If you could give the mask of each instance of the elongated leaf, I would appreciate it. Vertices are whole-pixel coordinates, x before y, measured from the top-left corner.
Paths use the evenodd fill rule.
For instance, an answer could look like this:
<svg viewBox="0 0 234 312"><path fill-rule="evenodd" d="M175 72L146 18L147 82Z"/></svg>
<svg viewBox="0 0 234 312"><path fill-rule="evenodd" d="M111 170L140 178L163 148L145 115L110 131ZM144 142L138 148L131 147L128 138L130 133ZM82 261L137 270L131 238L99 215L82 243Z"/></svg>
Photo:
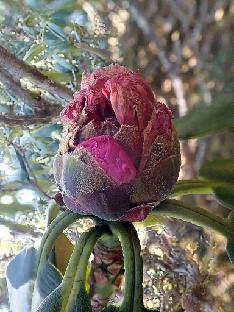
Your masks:
<svg viewBox="0 0 234 312"><path fill-rule="evenodd" d="M43 71L42 73L48 77L49 78L56 81L57 82L62 82L60 81L66 82L70 82L72 77L70 73L63 72L51 71Z"/></svg>
<svg viewBox="0 0 234 312"><path fill-rule="evenodd" d="M209 194L213 192L212 189L212 184L210 181L196 180L179 180L175 185L172 190L169 196L171 198L178 196L181 196L191 194Z"/></svg>
<svg viewBox="0 0 234 312"><path fill-rule="evenodd" d="M213 185L214 192L217 199L222 205L230 209L234 209L234 157L227 159L221 159L212 161L206 164L201 168L199 174L204 178L208 178L211 182L211 186L213 181L218 185Z"/></svg>
<svg viewBox="0 0 234 312"><path fill-rule="evenodd" d="M42 44L33 44L30 48L26 53L23 59L26 62L31 62L34 58L34 57L38 55L43 51L44 47Z"/></svg>
<svg viewBox="0 0 234 312"><path fill-rule="evenodd" d="M60 311L61 306L61 302L62 292L61 286L58 286L53 292L42 301L37 310L37 312L56 312Z"/></svg>
<svg viewBox="0 0 234 312"><path fill-rule="evenodd" d="M47 21L47 26L50 31L56 36L61 39L65 39L64 40L66 39L66 35L64 31L61 27L56 24L49 21Z"/></svg>
<svg viewBox="0 0 234 312"><path fill-rule="evenodd" d="M202 106L200 105L196 107L185 116L182 118L175 120L175 124L178 134L181 139L186 139L198 137L218 132L221 132L227 129L234 128L234 94L227 94L220 97L213 103L209 106Z"/></svg>
<svg viewBox="0 0 234 312"><path fill-rule="evenodd" d="M217 199L220 203L222 205L230 209L234 209L234 184L230 184L230 186L222 187L215 188L214 191L215 195Z"/></svg>
<svg viewBox="0 0 234 312"><path fill-rule="evenodd" d="M230 238L227 240L226 251L231 262L234 267L234 239L232 238Z"/></svg>
<svg viewBox="0 0 234 312"><path fill-rule="evenodd" d="M6 272L7 285L8 289L10 307L12 312L20 312L18 311L30 312L30 307L32 295L32 288L34 277L34 271L36 260L36 252L35 248L31 247L30 249L24 250L14 258L8 265Z"/></svg>
<svg viewBox="0 0 234 312"><path fill-rule="evenodd" d="M62 281L62 276L58 269L51 263L48 260L43 266L40 271L38 275L37 284L37 286L40 298L40 303L45 298L53 291L57 288Z"/></svg>
<svg viewBox="0 0 234 312"><path fill-rule="evenodd" d="M227 237L233 234L234 226L230 225L228 221L219 217L215 215L211 212L205 209L191 205L187 203L177 200L165 200L153 209L150 215L162 216L175 218L201 226L206 228L208 227L214 230Z"/></svg>
<svg viewBox="0 0 234 312"><path fill-rule="evenodd" d="M45 262L40 266L40 270L38 272L34 272L34 277L33 275L34 283L35 281L33 296L31 293L32 303L32 311L36 311L37 308L45 298L49 296L60 284L62 281L62 274L49 260Z"/></svg>
<svg viewBox="0 0 234 312"><path fill-rule="evenodd" d="M227 240L226 249L227 254L233 266L234 266L234 236L232 235L230 235ZM234 221L234 210L232 210L228 217L228 219L232 221L233 223Z"/></svg>
<svg viewBox="0 0 234 312"><path fill-rule="evenodd" d="M234 156L233 158L223 159L218 159L210 162L202 166L199 172L200 176L205 177L203 178L209 179L214 181L218 181L234 183Z"/></svg>
<svg viewBox="0 0 234 312"><path fill-rule="evenodd" d="M36 273L35 270L37 254L35 248L31 247L30 249L24 250L14 258L9 264L6 271L7 284L9 295L9 300L12 312L17 312L22 311L27 312L31 312L32 291ZM43 266L38 274L37 285L33 300L34 306L38 306L52 291L58 287L62 280L62 275L56 268L53 264L48 261Z"/></svg>
<svg viewBox="0 0 234 312"><path fill-rule="evenodd" d="M47 214L47 218L46 222L47 226L48 227L51 223L58 215L60 210L60 206L55 202L54 202L48 207Z"/></svg>
<svg viewBox="0 0 234 312"><path fill-rule="evenodd" d="M45 126L43 126L32 132L32 136L38 140L39 139L50 138L52 137L52 133L55 132L59 134L62 130L62 126L59 124L49 124Z"/></svg>

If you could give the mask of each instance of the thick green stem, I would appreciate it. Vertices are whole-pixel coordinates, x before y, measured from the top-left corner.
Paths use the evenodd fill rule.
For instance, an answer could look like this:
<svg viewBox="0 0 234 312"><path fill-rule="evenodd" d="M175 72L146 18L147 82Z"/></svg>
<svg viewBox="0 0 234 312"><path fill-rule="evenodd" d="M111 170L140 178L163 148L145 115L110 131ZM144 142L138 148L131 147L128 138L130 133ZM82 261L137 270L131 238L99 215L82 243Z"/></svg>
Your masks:
<svg viewBox="0 0 234 312"><path fill-rule="evenodd" d="M135 281L134 294L133 311L136 312L142 312L143 304L143 287L142 282L143 284L143 262L141 254L141 248L140 243L137 232L132 224L128 224L128 230L132 243L132 247L134 252L135 268Z"/></svg>
<svg viewBox="0 0 234 312"><path fill-rule="evenodd" d="M61 312L64 311L64 312L69 311L71 305L78 293L85 290L85 284L87 271L88 261L91 253L98 239L101 235L107 231L107 228L101 227L94 227L89 232L82 234L74 250L68 265L63 281L63 287L65 290L65 294L63 294L63 302Z"/></svg>
<svg viewBox="0 0 234 312"><path fill-rule="evenodd" d="M48 257L50 252L54 245L55 241L60 233L68 226L74 222L80 217L83 217L78 214L74 213L70 211L65 211L56 217L51 223L46 230L46 231L43 236L41 242L38 252L37 265L37 270L42 260L46 260Z"/></svg>
<svg viewBox="0 0 234 312"><path fill-rule="evenodd" d="M212 194L214 189L215 188L220 187L224 187L230 185L227 183L218 181L200 180L179 180L175 185L169 196L171 198L173 198L177 196L180 196L192 194Z"/></svg>
<svg viewBox="0 0 234 312"><path fill-rule="evenodd" d="M180 201L174 200L166 200L157 206L155 208L152 212L152 214L165 216L177 218L203 227L208 228L207 227L215 231L228 238L234 236L234 223L228 220L226 220L220 217L216 216L207 210L202 208L196 207Z"/></svg>
<svg viewBox="0 0 234 312"><path fill-rule="evenodd" d="M133 273L132 275L132 269L133 269L132 265L134 262L134 255L132 245L130 238L130 237L126 228L127 223L123 224L115 222L108 222L108 226L109 226L113 234L118 237L122 247L124 259L124 265L125 275L127 278L125 279L124 292L124 299L122 305L122 307L128 307L128 311L130 311L134 307L130 304L133 302L134 296L134 291L132 291L134 286L134 282L135 278Z"/></svg>

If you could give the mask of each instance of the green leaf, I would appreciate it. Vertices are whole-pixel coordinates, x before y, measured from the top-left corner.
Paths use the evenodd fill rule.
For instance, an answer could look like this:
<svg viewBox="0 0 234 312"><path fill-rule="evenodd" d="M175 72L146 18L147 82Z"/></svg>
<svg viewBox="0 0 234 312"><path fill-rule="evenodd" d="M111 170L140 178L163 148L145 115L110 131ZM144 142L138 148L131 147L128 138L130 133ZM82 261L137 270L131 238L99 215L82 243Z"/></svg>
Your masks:
<svg viewBox="0 0 234 312"><path fill-rule="evenodd" d="M137 226L143 225L145 227L154 227L158 225L162 225L165 224L165 218L157 215L155 214L149 214L143 221L137 222L135 223L139 225Z"/></svg>
<svg viewBox="0 0 234 312"><path fill-rule="evenodd" d="M66 71L71 71L75 69L75 67L64 59L65 58L60 57L56 55L54 55L54 59L56 60L57 64L58 65L62 67L63 68L64 68L63 72Z"/></svg>
<svg viewBox="0 0 234 312"><path fill-rule="evenodd" d="M28 170L27 170L24 158L23 157L17 150L15 150L16 156L19 162L21 169L22 173L21 174L25 177L22 179L26 179L29 180Z"/></svg>
<svg viewBox="0 0 234 312"><path fill-rule="evenodd" d="M57 82L65 82L67 83L71 81L72 77L70 73L64 72L51 71L53 70L49 71L43 71L42 73L48 77L49 78Z"/></svg>
<svg viewBox="0 0 234 312"><path fill-rule="evenodd" d="M209 179L212 187L213 187L215 195L218 201L224 206L230 209L234 209L234 157L227 159L220 159L212 161L202 166L199 172L200 176L204 178ZM213 181L214 185L212 186Z"/></svg>
<svg viewBox="0 0 234 312"><path fill-rule="evenodd" d="M47 213L47 218L46 222L47 226L48 227L51 223L58 215L60 210L60 206L54 201L53 202L48 208Z"/></svg>
<svg viewBox="0 0 234 312"><path fill-rule="evenodd" d="M32 290L32 286L35 279L35 273L37 254L36 250L32 247L27 250L23 250L11 261L7 267L6 273L7 283L9 295L9 300L12 312L24 311L25 312L31 312ZM62 280L62 275L53 264L48 261L44 263L40 270L38 274L37 285L37 290L36 295L34 298L34 304L37 305L47 297L54 289L58 287Z"/></svg>
<svg viewBox="0 0 234 312"><path fill-rule="evenodd" d="M34 247L30 248L22 251L15 257L10 261L7 267L6 272L7 286L8 290L10 307L12 312L20 312L18 311L31 312L30 305L32 297L32 283L34 276L34 270L36 262L36 251Z"/></svg>
<svg viewBox="0 0 234 312"><path fill-rule="evenodd" d="M198 105L185 116L179 119L175 120L175 124L178 134L181 139L186 139L198 137L208 135L214 133L221 132L228 129L234 128L234 94L227 94L219 97L209 106L202 105Z"/></svg>
<svg viewBox="0 0 234 312"><path fill-rule="evenodd" d="M208 194L213 193L212 185L217 184L217 185L220 183L213 183L209 181L199 180L181 180L177 181L170 194L169 195L170 198L172 198L177 196L181 196L191 194Z"/></svg>
<svg viewBox="0 0 234 312"><path fill-rule="evenodd" d="M222 205L230 209L234 209L234 184L230 184L230 186L220 187L214 189L215 195L217 199L220 203Z"/></svg>
<svg viewBox="0 0 234 312"><path fill-rule="evenodd" d="M91 308L86 290L85 289L85 279L88 262L89 257L97 240L101 236L103 232L103 228L97 227L93 228L87 232L82 234L73 252L67 269L62 282L40 305L36 312L49 312L70 311L91 312Z"/></svg>
<svg viewBox="0 0 234 312"><path fill-rule="evenodd" d="M60 124L54 123L56 124L49 124L45 126L39 128L32 132L32 136L38 139L45 138L51 138L53 132L55 132L59 134L62 130L62 125Z"/></svg>
<svg viewBox="0 0 234 312"><path fill-rule="evenodd" d="M230 237L227 241L226 250L226 251L231 262L234 267L234 239Z"/></svg>
<svg viewBox="0 0 234 312"><path fill-rule="evenodd" d="M34 58L34 57L39 55L44 49L44 46L41 44L33 44L30 48L26 53L23 59L26 62L31 62Z"/></svg>
<svg viewBox="0 0 234 312"><path fill-rule="evenodd" d="M59 286L62 281L62 275L60 271L51 263L49 261L44 263L40 269L39 273L37 276L37 287L38 293L37 297L41 298L39 300L40 302L44 300L44 298L45 298Z"/></svg>
<svg viewBox="0 0 234 312"><path fill-rule="evenodd" d="M226 159L220 159L214 160L202 166L199 172L199 175L207 179L213 180L214 181L218 181L234 183L234 157Z"/></svg>
<svg viewBox="0 0 234 312"><path fill-rule="evenodd" d="M56 24L49 21L47 21L47 27L54 35L60 39L65 40L66 40L66 35L64 31L61 27Z"/></svg>
<svg viewBox="0 0 234 312"><path fill-rule="evenodd" d="M52 279L51 286L53 282L53 287L47 285L47 290L52 288L58 284L60 272L55 272L56 268L53 265L48 259L51 254L51 250L53 250L54 245L57 238L62 232L65 228L75 221L78 217L78 215L70 212L66 211L57 216L48 227L45 233L42 238L40 247L37 254L37 265L35 271L35 279L33 290L32 311L36 311L37 308L40 304L43 299L43 295L40 291L43 286L43 283L41 284L43 277L42 273L41 273L44 269L46 264L48 265L47 269L50 271ZM47 311L52 311L48 309Z"/></svg>
<svg viewBox="0 0 234 312"><path fill-rule="evenodd" d="M225 181L203 180L179 180L174 187L169 195L169 198L174 198L178 196L193 194L215 194L216 198L220 203L230 209L234 209L234 185L230 183ZM148 226L147 218L142 222L146 222L146 226Z"/></svg>
<svg viewBox="0 0 234 312"><path fill-rule="evenodd" d="M171 217L183 220L183 221L190 222L199 226L212 229L217 232L226 237L233 235L234 229L234 225L229 223L231 222L215 215L211 212L206 209L201 208L178 200L165 200L154 208L150 214L158 216Z"/></svg>

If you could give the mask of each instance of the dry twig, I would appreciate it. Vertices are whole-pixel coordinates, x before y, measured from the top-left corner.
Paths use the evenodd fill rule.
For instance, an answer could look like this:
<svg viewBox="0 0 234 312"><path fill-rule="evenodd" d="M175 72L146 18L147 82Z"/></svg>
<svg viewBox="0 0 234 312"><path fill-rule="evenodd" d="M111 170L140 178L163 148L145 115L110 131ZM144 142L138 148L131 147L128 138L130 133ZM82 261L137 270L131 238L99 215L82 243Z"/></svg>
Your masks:
<svg viewBox="0 0 234 312"><path fill-rule="evenodd" d="M65 86L57 83L51 80L36 69L32 67L24 62L18 59L4 48L0 45L0 66L12 76L18 79L22 78L26 78L30 79L32 83L41 88L49 92L54 95L56 95L66 100L70 100L72 97L72 91Z"/></svg>
<svg viewBox="0 0 234 312"><path fill-rule="evenodd" d="M52 111L57 110L57 111L61 110L61 106L60 105L56 105L47 101L44 99L40 98L38 99L32 96L29 91L25 90L18 81L14 80L4 69L0 67L0 80L7 90L13 97L18 98L24 102L27 105L31 107L37 112L39 113Z"/></svg>

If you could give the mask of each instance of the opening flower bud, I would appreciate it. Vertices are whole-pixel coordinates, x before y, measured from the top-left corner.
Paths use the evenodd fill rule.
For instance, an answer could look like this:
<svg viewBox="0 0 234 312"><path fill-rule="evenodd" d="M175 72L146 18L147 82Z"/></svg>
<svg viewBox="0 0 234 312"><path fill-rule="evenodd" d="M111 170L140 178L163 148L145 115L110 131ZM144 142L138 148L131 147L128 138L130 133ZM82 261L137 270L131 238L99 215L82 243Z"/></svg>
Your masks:
<svg viewBox="0 0 234 312"><path fill-rule="evenodd" d="M175 183L178 177L180 166L180 156L179 145L176 133L172 125L172 114L166 105L158 102L150 88L139 75L120 65L110 65L83 76L80 91L75 93L73 100L61 111L61 117L64 127L64 136L54 163L54 172L56 181L63 195L63 199L67 208L80 213L94 215L107 220L116 220L135 221L144 219L153 207L150 202L158 203L165 199Z"/></svg>

